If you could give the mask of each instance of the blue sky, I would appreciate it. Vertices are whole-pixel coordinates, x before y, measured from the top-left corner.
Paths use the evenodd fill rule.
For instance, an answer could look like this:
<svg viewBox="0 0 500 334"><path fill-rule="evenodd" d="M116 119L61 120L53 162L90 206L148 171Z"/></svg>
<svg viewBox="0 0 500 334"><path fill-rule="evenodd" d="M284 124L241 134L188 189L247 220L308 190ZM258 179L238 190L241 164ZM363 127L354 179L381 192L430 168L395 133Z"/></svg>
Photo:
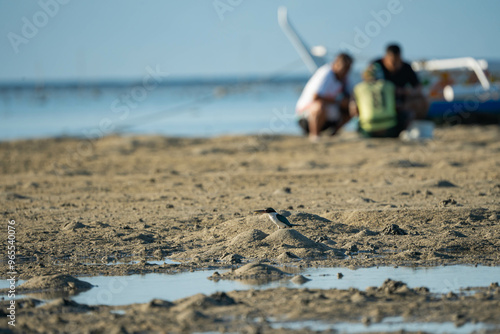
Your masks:
<svg viewBox="0 0 500 334"><path fill-rule="evenodd" d="M298 55L279 28L277 21L277 9L281 4L288 7L290 19L305 40L311 45L324 44L333 55L344 45L354 46L360 31L367 36L355 56L359 65L380 55L388 42L397 41L402 44L404 56L409 59L424 58L470 56L500 59L500 44L497 39L500 31L500 0L471 1L459 0L351 0L347 1L317 0L308 1L288 0L154 0L144 1L122 0L42 0L24 1L0 0L0 81L18 80L43 81L71 79L91 80L144 77L147 67L157 68L173 77L193 77L263 75L270 74L288 65L296 73L307 73L307 68L298 60ZM373 13L391 13L389 9L395 9L389 18L385 17L378 23ZM31 24L37 31L28 29Z"/></svg>

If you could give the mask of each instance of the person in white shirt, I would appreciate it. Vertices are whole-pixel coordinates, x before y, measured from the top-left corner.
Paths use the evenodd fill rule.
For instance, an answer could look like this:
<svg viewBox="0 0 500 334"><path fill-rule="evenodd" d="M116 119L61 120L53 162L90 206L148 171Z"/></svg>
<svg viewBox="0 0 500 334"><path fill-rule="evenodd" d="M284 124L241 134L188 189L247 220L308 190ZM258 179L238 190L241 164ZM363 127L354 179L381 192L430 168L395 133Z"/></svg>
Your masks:
<svg viewBox="0 0 500 334"><path fill-rule="evenodd" d="M353 61L352 57L345 53L340 53L331 64L327 64L319 68L308 81L296 105L296 112L300 117L299 124L308 135L311 141L317 141L321 131L331 129L333 135L350 119L348 107L352 89L348 86L347 79Z"/></svg>

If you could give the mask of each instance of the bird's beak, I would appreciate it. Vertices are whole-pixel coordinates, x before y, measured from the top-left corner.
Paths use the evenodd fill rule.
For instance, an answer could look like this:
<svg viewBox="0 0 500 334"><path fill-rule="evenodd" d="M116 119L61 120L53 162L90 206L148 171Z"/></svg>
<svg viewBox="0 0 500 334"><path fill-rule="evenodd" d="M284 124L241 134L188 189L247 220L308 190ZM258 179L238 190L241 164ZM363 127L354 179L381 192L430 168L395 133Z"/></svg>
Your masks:
<svg viewBox="0 0 500 334"><path fill-rule="evenodd" d="M254 213L260 213L261 214L266 213L266 210L255 210Z"/></svg>

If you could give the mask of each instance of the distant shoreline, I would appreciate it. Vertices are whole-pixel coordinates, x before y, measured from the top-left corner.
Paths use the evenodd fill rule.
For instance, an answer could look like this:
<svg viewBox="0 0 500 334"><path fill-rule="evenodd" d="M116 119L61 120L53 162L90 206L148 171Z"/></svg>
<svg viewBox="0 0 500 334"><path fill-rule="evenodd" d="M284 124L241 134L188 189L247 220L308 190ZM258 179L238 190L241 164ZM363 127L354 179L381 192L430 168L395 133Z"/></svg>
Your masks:
<svg viewBox="0 0 500 334"><path fill-rule="evenodd" d="M0 139L0 144L19 143L27 142L46 141L89 141L93 142L104 139L116 137L121 138L159 138L173 140L216 140L222 138L241 138L250 137L248 138L257 137L271 137L275 138L282 137L302 137L302 134L290 133L279 133L268 135L269 134L249 133L245 133L237 134L235 133L219 134L211 136L172 135L156 133L149 133L117 132L107 134L101 137L86 137L82 135L69 135L47 136L28 138Z"/></svg>
<svg viewBox="0 0 500 334"><path fill-rule="evenodd" d="M291 76L284 74L278 74L267 76L241 76L219 77L207 78L203 77L175 78L166 77L163 81L158 83L159 86L183 86L206 85L222 85L245 84L282 83L306 83L310 76L308 75L297 75ZM92 88L98 88L127 87L142 84L142 79L124 79L88 80L68 80L32 81L20 81L0 82L0 90L19 89L36 89L51 88L56 89L60 88L67 89Z"/></svg>

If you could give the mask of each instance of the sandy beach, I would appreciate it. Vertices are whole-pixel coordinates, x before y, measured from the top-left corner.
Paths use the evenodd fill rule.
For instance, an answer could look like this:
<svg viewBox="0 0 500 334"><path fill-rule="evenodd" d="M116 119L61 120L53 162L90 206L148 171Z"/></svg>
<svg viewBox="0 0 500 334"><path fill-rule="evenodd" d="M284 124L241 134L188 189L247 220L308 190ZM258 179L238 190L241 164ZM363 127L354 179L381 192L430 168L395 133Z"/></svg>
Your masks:
<svg viewBox="0 0 500 334"><path fill-rule="evenodd" d="M264 263L279 268L284 264L302 267L434 266L460 264L498 266L500 261L500 132L497 126L437 127L433 141L405 142L389 139L362 139L350 132L312 144L304 138L288 136L233 136L202 139L149 136L114 136L91 140L67 138L0 142L1 200L4 237L9 219L16 221L17 269L19 278L24 280L45 275L65 274L74 276L147 274L152 272L169 273L210 268L220 271L247 263ZM436 297L423 289L412 289L395 284L367 291L343 290L276 289L269 291L235 291L215 296L196 296L176 301L155 301L118 308L125 314L115 312L117 307L80 305L60 299L40 307L31 299L19 311L15 332L68 332L95 333L227 331L279 333L293 330L274 328L264 319L285 317L289 320L376 321L388 316L400 316L417 321L484 322L499 325L500 289L495 285L467 296ZM254 210L272 207L298 227L279 231L267 217L253 214ZM165 257L181 264L151 265L146 261ZM132 260L138 262L112 265L105 264Z"/></svg>

